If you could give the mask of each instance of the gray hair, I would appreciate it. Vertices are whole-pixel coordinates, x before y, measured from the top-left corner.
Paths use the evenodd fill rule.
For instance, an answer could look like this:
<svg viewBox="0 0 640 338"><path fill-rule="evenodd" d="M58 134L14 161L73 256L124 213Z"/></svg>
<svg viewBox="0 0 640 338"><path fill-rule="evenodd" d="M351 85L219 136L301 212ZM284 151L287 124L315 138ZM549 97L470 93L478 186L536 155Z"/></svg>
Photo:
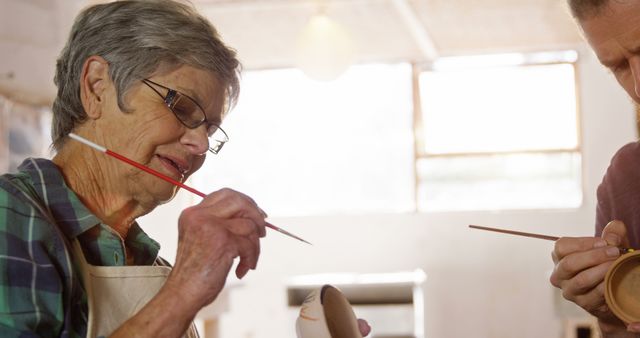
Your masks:
<svg viewBox="0 0 640 338"><path fill-rule="evenodd" d="M227 110L236 103L239 93L239 79L241 66L236 57L236 52L225 45L221 40L215 28L191 6L171 0L124 0L105 4L95 5L82 11L75 20L68 41L57 61L54 82L58 88L57 96L53 104L52 140L54 149L59 151L64 143L65 136L78 125L86 121L87 115L83 108L80 97L80 78L85 60L89 57L95 55L103 57L109 64L109 74L116 87L119 108L125 112L129 111L125 102L126 92L138 81L150 76L161 67L168 70L187 65L213 72L225 88Z"/></svg>
<svg viewBox="0 0 640 338"><path fill-rule="evenodd" d="M599 14L605 6L610 0L568 0L569 7L574 18L578 20L582 20Z"/></svg>

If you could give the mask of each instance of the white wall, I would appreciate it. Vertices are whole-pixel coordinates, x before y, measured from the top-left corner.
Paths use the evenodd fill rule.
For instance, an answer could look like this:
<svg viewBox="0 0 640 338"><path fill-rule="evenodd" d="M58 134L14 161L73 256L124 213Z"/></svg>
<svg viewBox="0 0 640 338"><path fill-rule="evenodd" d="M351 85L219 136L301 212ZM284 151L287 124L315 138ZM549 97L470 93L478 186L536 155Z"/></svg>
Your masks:
<svg viewBox="0 0 640 338"><path fill-rule="evenodd" d="M595 191L612 155L622 145L636 139L633 108L628 98L590 52L584 49L578 64L584 163L584 206L574 210L444 213L438 214L392 214L271 219L271 221L315 243L310 247L271 231L262 242L262 253L258 270L252 272L239 284L230 279L236 286L231 293L231 307L222 320L222 337L260 338L295 337L292 319L297 309L286 309L285 281L294 275L334 272L375 273L422 269L429 275L425 286L425 333L428 338L462 337L521 338L562 337L563 325L548 276L553 266L550 258L553 242L468 230L467 224L480 224L562 236L579 236L593 234ZM176 232L175 220L184 203L189 203L191 198L181 193L176 200L141 220L146 230L160 239L164 246L163 254L170 258L174 256Z"/></svg>
<svg viewBox="0 0 640 338"><path fill-rule="evenodd" d="M0 0L0 93L20 102L42 105L48 105L56 93L56 88L53 83L53 79L56 60L67 38L76 13L86 5L83 0L46 1L40 0L28 1L6 0Z"/></svg>

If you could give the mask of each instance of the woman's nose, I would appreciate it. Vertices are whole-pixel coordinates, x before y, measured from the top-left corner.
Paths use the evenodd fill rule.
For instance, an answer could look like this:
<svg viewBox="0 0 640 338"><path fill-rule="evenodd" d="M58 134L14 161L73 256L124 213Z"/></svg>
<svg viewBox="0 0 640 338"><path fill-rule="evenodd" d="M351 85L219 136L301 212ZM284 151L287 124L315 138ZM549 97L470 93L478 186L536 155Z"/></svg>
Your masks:
<svg viewBox="0 0 640 338"><path fill-rule="evenodd" d="M197 155L202 155L206 153L209 148L209 139L207 133L207 129L206 124L202 124L202 125L196 128L192 129L187 129L183 135L181 141L189 150L192 154Z"/></svg>

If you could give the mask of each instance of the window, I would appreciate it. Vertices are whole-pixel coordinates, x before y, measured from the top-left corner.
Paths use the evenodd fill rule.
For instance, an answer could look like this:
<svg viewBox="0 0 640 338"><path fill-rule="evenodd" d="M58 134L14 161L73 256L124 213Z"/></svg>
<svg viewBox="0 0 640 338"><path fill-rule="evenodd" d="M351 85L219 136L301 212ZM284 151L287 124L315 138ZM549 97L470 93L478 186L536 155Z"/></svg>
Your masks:
<svg viewBox="0 0 640 338"><path fill-rule="evenodd" d="M544 64L524 65L459 67L421 72L419 79L421 109L417 111L416 121L417 155L416 161L418 210L425 211L541 208L563 208L578 207L582 201L581 180L581 164L574 66L570 61Z"/></svg>
<svg viewBox="0 0 640 338"><path fill-rule="evenodd" d="M480 64L443 67L449 59L427 71L408 64L370 64L351 67L340 79L329 83L310 80L295 68L244 72L239 104L223 123L231 139L218 156L210 156L203 167L193 178L192 185L206 193L228 186L252 196L272 216L300 216L326 214L551 208L577 208L582 202L580 140L576 98L574 58L553 58L554 54L539 53L513 64ZM477 56L462 61L478 61Z"/></svg>
<svg viewBox="0 0 640 338"><path fill-rule="evenodd" d="M250 195L272 216L291 216L317 214L379 212L406 212L415 210L414 197L411 67L406 64L373 64L353 67L337 80L329 83L310 80L298 70L287 69L246 72L243 76L241 95L238 105L225 120L224 127L231 139L218 156L209 156L203 168L192 178L196 189L207 192L227 186Z"/></svg>

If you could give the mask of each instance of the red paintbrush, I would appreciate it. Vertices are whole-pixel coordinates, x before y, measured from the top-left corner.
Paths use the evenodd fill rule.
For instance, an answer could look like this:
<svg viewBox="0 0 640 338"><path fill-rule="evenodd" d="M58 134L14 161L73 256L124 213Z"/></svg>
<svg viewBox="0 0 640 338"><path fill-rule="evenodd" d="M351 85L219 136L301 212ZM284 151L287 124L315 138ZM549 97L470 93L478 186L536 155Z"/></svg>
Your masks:
<svg viewBox="0 0 640 338"><path fill-rule="evenodd" d="M76 140L97 150L133 166L166 181L197 195L203 198L207 195L184 184L148 167L134 161L124 156L96 144L74 133L70 133L69 135L72 139ZM291 237L311 245L309 242L289 232L267 222L266 226L272 229Z"/></svg>

